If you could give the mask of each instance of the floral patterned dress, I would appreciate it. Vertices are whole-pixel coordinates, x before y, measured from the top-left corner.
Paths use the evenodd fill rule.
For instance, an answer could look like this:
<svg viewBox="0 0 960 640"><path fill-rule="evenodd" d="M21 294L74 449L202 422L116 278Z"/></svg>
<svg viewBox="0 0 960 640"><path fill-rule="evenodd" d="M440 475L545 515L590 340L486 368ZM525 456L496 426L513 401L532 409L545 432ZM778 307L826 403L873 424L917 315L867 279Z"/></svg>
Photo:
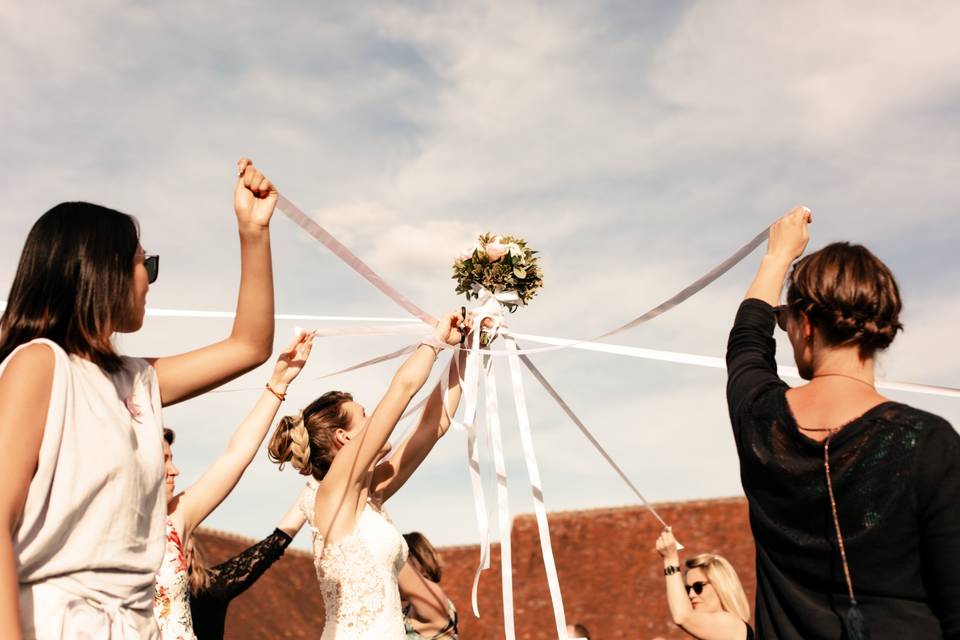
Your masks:
<svg viewBox="0 0 960 640"><path fill-rule="evenodd" d="M194 633L189 600L189 590L187 565L179 533L168 518L166 525L166 542L163 562L157 574L154 601L154 613L158 622L163 640L197 640Z"/></svg>

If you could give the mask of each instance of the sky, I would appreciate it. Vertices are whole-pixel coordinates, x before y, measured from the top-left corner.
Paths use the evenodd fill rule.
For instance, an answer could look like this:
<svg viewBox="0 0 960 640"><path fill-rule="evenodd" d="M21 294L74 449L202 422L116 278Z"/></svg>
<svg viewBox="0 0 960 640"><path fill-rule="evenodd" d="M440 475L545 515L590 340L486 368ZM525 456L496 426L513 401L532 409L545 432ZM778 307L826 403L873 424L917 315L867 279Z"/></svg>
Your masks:
<svg viewBox="0 0 960 640"><path fill-rule="evenodd" d="M7 3L0 15L0 186L0 293L8 292L25 235L36 217L61 200L90 200L137 216L145 249L161 255L160 279L150 288L148 307L231 311L236 300L240 253L231 203L236 159L247 155L295 202L419 305L437 316L460 306L449 271L454 257L481 232L519 235L541 254L545 285L536 300L507 319L516 332L585 339L621 324L685 287L798 202L813 209L810 250L841 239L865 244L892 268L902 287L905 331L878 363L880 376L897 380L960 387L957 338L960 175L960 5L954 2L514 2L193 3L173 2ZM536 364L652 502L742 495L723 393L724 371L565 349L534 356ZM405 313L278 212L272 224L277 313L401 317ZM525 382L548 510L634 505L637 499L529 377ZM401 530L422 530L438 545L477 542L463 434L451 431L388 508ZM621 344L722 357L733 316L759 261L762 248L704 291L657 320L615 338ZM165 410L165 422L178 432L175 454L184 488L214 460L261 391L270 363L216 392ZM367 407L375 406L397 365L396 361L323 381L309 379L406 344L408 337L323 338L282 410L292 413L330 388L349 390ZM268 533L298 493L303 479L288 468L280 473L261 450L237 488L205 524L258 539ZM149 318L141 332L117 338L125 354L150 356L178 353L220 339L229 333L229 320ZM501 397L513 514L533 511L508 392ZM890 396L960 422L960 401L891 391ZM291 339L294 322L278 322L276 347ZM792 365L788 344L779 337L778 361Z"/></svg>

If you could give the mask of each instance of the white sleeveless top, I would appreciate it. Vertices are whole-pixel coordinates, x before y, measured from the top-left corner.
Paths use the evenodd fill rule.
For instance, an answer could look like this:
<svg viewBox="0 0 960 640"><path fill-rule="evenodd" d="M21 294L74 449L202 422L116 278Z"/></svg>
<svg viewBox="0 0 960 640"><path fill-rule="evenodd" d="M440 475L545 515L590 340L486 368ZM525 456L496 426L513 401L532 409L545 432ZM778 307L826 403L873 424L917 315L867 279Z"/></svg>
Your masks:
<svg viewBox="0 0 960 640"><path fill-rule="evenodd" d="M163 557L165 512L161 403L157 377L152 366L143 359L123 357L124 369L109 375L91 362L65 353L56 343L42 339L32 341L48 345L56 355L53 383L37 468L28 489L23 514L13 536L20 588L20 617L26 638L95 638L154 639L159 637L152 610L155 575ZM0 364L1 374L10 358Z"/></svg>
<svg viewBox="0 0 960 640"><path fill-rule="evenodd" d="M325 545L322 533L315 527L314 512L317 484L313 478L308 483L311 490L304 492L300 505L312 530L315 567L325 608L325 625L320 640L405 640L406 636L397 579L408 553L406 542L385 512L371 501L367 502L351 534Z"/></svg>

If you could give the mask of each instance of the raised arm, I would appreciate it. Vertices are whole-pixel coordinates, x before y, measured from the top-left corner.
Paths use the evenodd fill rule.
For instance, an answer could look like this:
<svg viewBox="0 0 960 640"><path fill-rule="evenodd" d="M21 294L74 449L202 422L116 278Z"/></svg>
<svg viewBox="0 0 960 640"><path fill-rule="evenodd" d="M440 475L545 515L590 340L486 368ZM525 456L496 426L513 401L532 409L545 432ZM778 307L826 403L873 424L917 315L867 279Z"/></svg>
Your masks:
<svg viewBox="0 0 960 640"><path fill-rule="evenodd" d="M702 640L743 640L746 636L746 624L734 614L726 611L716 612L703 612L694 609L687 594L683 574L679 570L680 562L675 539L670 528L666 528L657 540L656 548L663 560L667 601L672 621L691 635ZM672 573L666 576L668 569Z"/></svg>
<svg viewBox="0 0 960 640"><path fill-rule="evenodd" d="M235 431L225 451L203 475L200 479L175 499L175 509L170 516L186 541L195 527L201 523L232 490L254 457L275 417L281 402L281 397L286 391L287 387L303 368L312 348L313 334L300 334L280 355L269 382L269 388L265 388L253 409Z"/></svg>
<svg viewBox="0 0 960 640"><path fill-rule="evenodd" d="M163 406L173 404L208 391L260 365L268 359L272 350L274 331L274 302L269 223L279 195L274 185L255 168L249 159L243 158L238 163L239 175L235 189L234 200L241 246L241 278L235 319L230 335L224 340L187 353L152 360L157 372Z"/></svg>
<svg viewBox="0 0 960 640"><path fill-rule="evenodd" d="M292 540L290 535L277 528L274 532L258 543L248 548L236 556L212 568L208 592L220 600L229 601L240 595L250 587L278 560L283 556L285 550Z"/></svg>
<svg viewBox="0 0 960 640"><path fill-rule="evenodd" d="M446 399L441 397L441 384L437 384L430 395L421 415L417 428L399 445L389 461L382 463L376 468L374 482L375 492L384 502L398 491L417 469L438 441L450 428L450 418L456 413L461 396L460 375L465 363L467 351L460 351L455 355L456 364L450 368L447 381L448 389ZM447 404L445 412L443 404L445 400Z"/></svg>
<svg viewBox="0 0 960 640"><path fill-rule="evenodd" d="M291 539L295 537L304 524L306 517L300 506L300 503L304 495L311 493L306 486L297 497L288 510L281 518L277 525L277 528L287 534Z"/></svg>
<svg viewBox="0 0 960 640"><path fill-rule="evenodd" d="M319 489L327 494L334 492L339 495L348 487L358 488L366 479L368 470L380 453L410 402L426 381L435 362L439 348L421 344L399 369L392 380L386 393L371 415L367 425L357 436L346 443L334 458L329 471ZM457 327L459 322L458 314L448 314L438 323L435 333L437 340L453 345L460 341L460 333Z"/></svg>
<svg viewBox="0 0 960 640"><path fill-rule="evenodd" d="M792 263L804 250L809 239L807 227L811 219L809 209L798 205L770 227L767 251L739 309L728 339L726 358L728 376L727 397L730 414L736 428L736 414L743 401L766 384L785 384L778 378L775 357L776 342L773 337L775 322L773 308L778 305L786 274Z"/></svg>
<svg viewBox="0 0 960 640"><path fill-rule="evenodd" d="M55 356L49 346L37 344L25 347L10 358L0 379L0 451L4 452L4 482L0 483L0 629L4 629L4 637L19 640L21 633L19 610L19 588L16 557L14 553L13 538L24 507L30 482L36 469L50 400L55 368Z"/></svg>

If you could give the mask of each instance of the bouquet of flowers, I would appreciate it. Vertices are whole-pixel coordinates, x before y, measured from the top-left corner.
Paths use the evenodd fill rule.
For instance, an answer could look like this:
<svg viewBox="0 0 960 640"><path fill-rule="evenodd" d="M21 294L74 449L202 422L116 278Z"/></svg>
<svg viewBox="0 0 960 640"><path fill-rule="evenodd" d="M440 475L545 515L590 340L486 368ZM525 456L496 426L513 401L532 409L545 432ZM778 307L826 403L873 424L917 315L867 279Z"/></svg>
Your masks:
<svg viewBox="0 0 960 640"><path fill-rule="evenodd" d="M490 234L481 234L473 245L462 253L453 263L453 279L457 281L456 292L466 294L467 299L478 299L482 288L493 294L515 293L521 304L527 304L536 294L542 283L542 273L538 264L537 252L528 248L526 241L514 236L497 236ZM517 304L505 303L510 312L515 311Z"/></svg>

